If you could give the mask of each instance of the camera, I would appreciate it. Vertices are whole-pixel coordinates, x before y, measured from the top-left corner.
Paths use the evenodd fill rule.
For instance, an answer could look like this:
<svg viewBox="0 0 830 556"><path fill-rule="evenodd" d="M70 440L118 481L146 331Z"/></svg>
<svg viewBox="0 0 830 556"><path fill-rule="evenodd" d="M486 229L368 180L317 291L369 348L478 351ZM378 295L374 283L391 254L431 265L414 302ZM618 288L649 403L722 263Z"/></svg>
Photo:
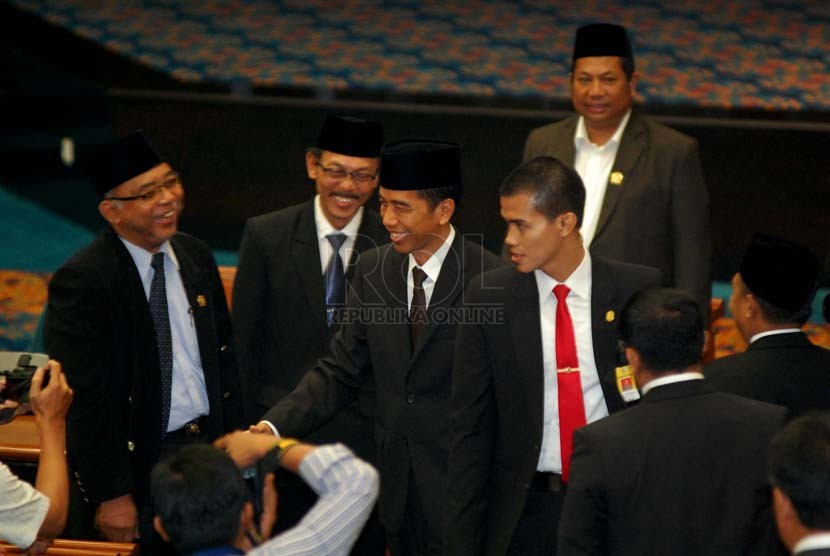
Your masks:
<svg viewBox="0 0 830 556"><path fill-rule="evenodd" d="M6 400L19 401L27 396L32 376L38 367L46 364L49 360L48 355L40 353L10 352L0 351L0 402ZM48 377L46 377L43 386L48 382Z"/></svg>

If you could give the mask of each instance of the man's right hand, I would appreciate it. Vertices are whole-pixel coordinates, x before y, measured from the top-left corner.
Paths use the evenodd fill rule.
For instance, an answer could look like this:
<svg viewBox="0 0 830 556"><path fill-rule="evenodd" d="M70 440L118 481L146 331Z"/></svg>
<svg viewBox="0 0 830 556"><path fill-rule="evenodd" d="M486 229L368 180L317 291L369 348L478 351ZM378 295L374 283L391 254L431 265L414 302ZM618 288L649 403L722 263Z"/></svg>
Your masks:
<svg viewBox="0 0 830 556"><path fill-rule="evenodd" d="M130 493L105 501L100 504L96 513L95 520L96 527L107 540L114 542L133 542L137 536L137 509Z"/></svg>

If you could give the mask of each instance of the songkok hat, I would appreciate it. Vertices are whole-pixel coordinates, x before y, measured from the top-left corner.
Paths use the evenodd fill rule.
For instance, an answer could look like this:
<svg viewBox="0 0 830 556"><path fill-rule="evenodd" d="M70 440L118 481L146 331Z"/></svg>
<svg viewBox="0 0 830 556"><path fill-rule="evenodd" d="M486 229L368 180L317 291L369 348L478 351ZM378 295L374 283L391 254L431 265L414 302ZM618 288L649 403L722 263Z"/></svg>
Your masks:
<svg viewBox="0 0 830 556"><path fill-rule="evenodd" d="M739 272L745 285L755 296L777 308L788 311L797 311L805 307L811 300L817 287L820 269L817 259L806 247L776 236L765 234L754 235L741 263Z"/></svg>
<svg viewBox="0 0 830 556"><path fill-rule="evenodd" d="M381 157L380 186L386 189L397 190L419 190L443 187L462 187L461 154L461 145L455 143L420 139L394 142L385 146Z"/></svg>
<svg viewBox="0 0 830 556"><path fill-rule="evenodd" d="M315 146L320 149L348 156L368 158L374 158L379 156L384 142L384 136L382 124L375 121L369 121L347 116L327 115L319 132Z"/></svg>
<svg viewBox="0 0 830 556"><path fill-rule="evenodd" d="M602 23L596 23L583 26L578 28L576 34L573 53L573 61L579 58L605 56L617 56L631 59L633 64L634 58L632 48L625 28L616 24Z"/></svg>
<svg viewBox="0 0 830 556"><path fill-rule="evenodd" d="M105 196L107 192L121 184L141 174L150 170L164 161L142 130L138 130L110 145L103 147L93 161L89 171L94 186L101 199Z"/></svg>

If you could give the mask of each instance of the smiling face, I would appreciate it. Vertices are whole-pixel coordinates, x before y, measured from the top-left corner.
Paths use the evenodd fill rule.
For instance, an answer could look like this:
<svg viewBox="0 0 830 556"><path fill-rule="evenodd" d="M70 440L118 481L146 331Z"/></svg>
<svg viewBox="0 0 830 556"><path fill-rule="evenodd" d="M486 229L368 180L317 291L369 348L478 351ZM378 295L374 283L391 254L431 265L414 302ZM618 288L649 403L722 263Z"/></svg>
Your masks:
<svg viewBox="0 0 830 556"><path fill-rule="evenodd" d="M307 176L315 182L316 190L321 199L322 211L331 225L337 229L341 229L349 223L360 207L368 201L378 184L379 159L347 156L323 150L319 157L309 151L306 155ZM350 173L341 179L329 177L325 170L343 171ZM351 173L356 173L375 176L367 181L355 180Z"/></svg>
<svg viewBox="0 0 830 556"><path fill-rule="evenodd" d="M584 118L587 129L609 130L612 134L616 130L625 114L631 107L638 76L635 72L629 81L623 70L621 59L616 56L582 57L576 60L571 78L571 97L574 108Z"/></svg>
<svg viewBox="0 0 830 556"><path fill-rule="evenodd" d="M132 243L150 252L156 252L161 245L177 232L178 220L184 206L184 191L180 183L176 180L174 185L160 188L152 200L139 199L123 201L104 199L99 204L99 212L110 223L117 234ZM119 185L107 193L107 197L131 197L152 191L162 184L171 183L176 175L168 163L163 163Z"/></svg>
<svg viewBox="0 0 830 556"><path fill-rule="evenodd" d="M389 232L393 247L399 253L412 254L420 266L439 249L449 234L450 222L455 206L453 199L444 199L433 206L415 190L392 190L381 187L379 191L381 216L385 227Z"/></svg>

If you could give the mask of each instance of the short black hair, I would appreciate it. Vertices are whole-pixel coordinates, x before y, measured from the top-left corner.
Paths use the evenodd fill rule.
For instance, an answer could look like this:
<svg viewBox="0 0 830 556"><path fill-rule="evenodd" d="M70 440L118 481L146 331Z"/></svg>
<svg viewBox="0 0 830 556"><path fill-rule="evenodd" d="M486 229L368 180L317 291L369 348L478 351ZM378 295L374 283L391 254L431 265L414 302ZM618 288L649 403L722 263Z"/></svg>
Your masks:
<svg viewBox="0 0 830 556"><path fill-rule="evenodd" d="M774 436L770 444L768 455L768 473L772 484L780 489L791 501L801 522L808 528L826 530L830 530L830 411L807 413L791 422Z"/></svg>
<svg viewBox="0 0 830 556"><path fill-rule="evenodd" d="M668 288L656 288L643 291L632 297L623 309L621 318L620 335L624 345L633 348L639 355L645 367L651 372L663 372L684 369L699 362L704 344L704 337L700 310L695 300L684 291Z"/></svg>
<svg viewBox="0 0 830 556"><path fill-rule="evenodd" d="M242 508L249 498L246 484L235 464L227 454L210 444L187 445L157 464L151 472L151 494L155 510L177 551L187 553L206 548L231 544L238 533Z"/></svg>
<svg viewBox="0 0 830 556"><path fill-rule="evenodd" d="M633 59L628 57L618 56L621 68L625 75L627 79L627 81L631 81L631 79L635 70L635 64ZM571 74L573 75L575 71L576 61L578 59L572 59Z"/></svg>
<svg viewBox="0 0 830 556"><path fill-rule="evenodd" d="M546 156L535 158L522 164L511 172L500 187L499 194L502 198L524 193L531 194L534 209L550 220L566 212L573 212L577 218L577 229L581 226L584 210L586 192L581 178L574 169L555 158Z"/></svg>
<svg viewBox="0 0 830 556"><path fill-rule="evenodd" d="M755 296L764 319L773 324L783 324L794 323L800 326L804 325L808 320L812 312L812 301L797 311L792 311L775 306L763 300L759 297Z"/></svg>
<svg viewBox="0 0 830 556"><path fill-rule="evenodd" d="M456 211L460 205L461 199L463 195L463 188L459 186L446 186L424 189L417 189L418 197L426 201L427 201L431 209L434 209L442 201L446 199L452 199L455 203Z"/></svg>

